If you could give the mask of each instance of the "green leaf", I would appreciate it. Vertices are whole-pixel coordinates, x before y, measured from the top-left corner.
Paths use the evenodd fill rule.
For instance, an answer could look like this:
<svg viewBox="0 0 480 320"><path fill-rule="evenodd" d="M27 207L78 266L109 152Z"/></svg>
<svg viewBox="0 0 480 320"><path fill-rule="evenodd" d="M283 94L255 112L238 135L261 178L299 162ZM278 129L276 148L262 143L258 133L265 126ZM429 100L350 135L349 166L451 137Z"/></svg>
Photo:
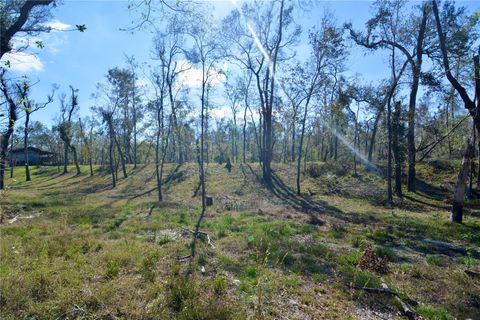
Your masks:
<svg viewBox="0 0 480 320"><path fill-rule="evenodd" d="M248 235L247 237L247 241L250 242L254 241L254 236L252 235Z"/></svg>
<svg viewBox="0 0 480 320"><path fill-rule="evenodd" d="M83 32L87 29L85 25L86 24L81 24L83 25L75 25L75 26L79 32Z"/></svg>

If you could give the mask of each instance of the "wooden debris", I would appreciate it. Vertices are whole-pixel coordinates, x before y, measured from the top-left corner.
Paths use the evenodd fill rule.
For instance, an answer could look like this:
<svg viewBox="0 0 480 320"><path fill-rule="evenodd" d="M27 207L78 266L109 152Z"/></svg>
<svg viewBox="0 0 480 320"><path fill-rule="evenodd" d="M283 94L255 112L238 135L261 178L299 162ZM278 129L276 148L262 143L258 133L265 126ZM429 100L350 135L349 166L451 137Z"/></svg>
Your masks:
<svg viewBox="0 0 480 320"><path fill-rule="evenodd" d="M206 237L207 241L208 244L214 248L216 248L215 247L211 238L207 232L198 230L197 237L202 236ZM184 228L182 229L192 234L195 234L195 231L188 229Z"/></svg>
<svg viewBox="0 0 480 320"><path fill-rule="evenodd" d="M185 256L177 256L177 261L183 261L187 260L191 258L191 255L187 255Z"/></svg>
<svg viewBox="0 0 480 320"><path fill-rule="evenodd" d="M478 272L470 270L464 270L464 271L468 276L473 277L480 277L480 272Z"/></svg>
<svg viewBox="0 0 480 320"><path fill-rule="evenodd" d="M397 307L398 307L401 314L405 316L410 320L415 320L415 314L403 300L399 297L397 293L394 294L394 299L395 299L397 303ZM381 287L387 291L394 292L394 291L389 288L386 283L382 281L381 285L383 286Z"/></svg>
<svg viewBox="0 0 480 320"><path fill-rule="evenodd" d="M368 270L383 274L387 274L391 272L388 264L388 260L386 257L380 258L377 256L371 245L368 245L365 250L362 256L358 265L361 269Z"/></svg>
<svg viewBox="0 0 480 320"><path fill-rule="evenodd" d="M384 293L393 296L396 302L396 305L402 315L406 317L411 320L424 319L415 314L415 312L410 309L409 305L415 306L419 304L416 301L409 299L406 302L402 300L397 292L389 288L387 284L382 281L381 286L383 287L379 288L361 287L357 287L357 289L362 289L368 292L375 293Z"/></svg>

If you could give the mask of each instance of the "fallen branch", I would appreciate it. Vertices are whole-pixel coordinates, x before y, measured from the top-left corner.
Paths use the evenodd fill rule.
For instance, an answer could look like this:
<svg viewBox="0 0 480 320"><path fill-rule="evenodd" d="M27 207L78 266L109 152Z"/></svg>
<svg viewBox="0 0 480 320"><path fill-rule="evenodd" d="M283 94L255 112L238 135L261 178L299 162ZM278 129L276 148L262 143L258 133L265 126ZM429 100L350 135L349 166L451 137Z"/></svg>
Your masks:
<svg viewBox="0 0 480 320"><path fill-rule="evenodd" d="M85 313L85 310L77 305L76 303L72 309L72 310L65 312L54 320L58 320L64 318L68 318L66 317L70 315L78 312Z"/></svg>
<svg viewBox="0 0 480 320"><path fill-rule="evenodd" d="M9 224L11 224L21 219L30 219L38 217L43 214L40 212L26 216L17 215L8 221Z"/></svg>
<svg viewBox="0 0 480 320"><path fill-rule="evenodd" d="M464 270L465 273L471 277L480 277L480 272L473 271L469 270Z"/></svg>
<svg viewBox="0 0 480 320"><path fill-rule="evenodd" d="M191 255L186 255L188 256L177 256L177 260L180 261L182 261L187 260L191 258Z"/></svg>
<svg viewBox="0 0 480 320"><path fill-rule="evenodd" d="M409 307L398 295L398 293L395 293L394 297L398 304L397 306L399 309L402 315L406 316L409 320L415 320L415 314ZM381 285L383 289L393 292L395 292L389 288L386 283L382 281ZM416 301L415 304L417 304Z"/></svg>
<svg viewBox="0 0 480 320"><path fill-rule="evenodd" d="M197 236L197 239L199 235L202 235L206 237L207 239L207 243L213 247L211 248L215 248L215 247L212 240L208 234L207 232L198 230L196 238ZM190 234L195 234L195 231L189 229L183 228L183 230L192 233Z"/></svg>
<svg viewBox="0 0 480 320"><path fill-rule="evenodd" d="M414 320L416 319L415 314L408 306L405 302L404 302L397 296L395 296L395 299L398 303L397 307L398 307L402 315L406 316L409 320Z"/></svg>
<svg viewBox="0 0 480 320"><path fill-rule="evenodd" d="M397 307L402 315L406 317L411 320L415 320L415 313L410 309L409 304L415 306L419 304L416 301L408 299L407 303L402 300L399 296L399 293L389 288L386 283L382 282L381 284L382 288L362 287L354 287L357 289L361 289L368 292L375 293L383 293L388 294L394 297L394 298L397 303Z"/></svg>
<svg viewBox="0 0 480 320"><path fill-rule="evenodd" d="M398 294L390 289L380 288L364 287L360 287L356 286L355 288L357 289L361 289L368 292L375 293L384 293L396 296Z"/></svg>
<svg viewBox="0 0 480 320"><path fill-rule="evenodd" d="M417 162L419 162L423 161L430 152L439 144L444 140L450 136L450 134L454 132L469 116L468 115L465 117L460 121L445 135L436 141L429 144L423 147L418 149L417 152L419 152L429 148L422 156Z"/></svg>

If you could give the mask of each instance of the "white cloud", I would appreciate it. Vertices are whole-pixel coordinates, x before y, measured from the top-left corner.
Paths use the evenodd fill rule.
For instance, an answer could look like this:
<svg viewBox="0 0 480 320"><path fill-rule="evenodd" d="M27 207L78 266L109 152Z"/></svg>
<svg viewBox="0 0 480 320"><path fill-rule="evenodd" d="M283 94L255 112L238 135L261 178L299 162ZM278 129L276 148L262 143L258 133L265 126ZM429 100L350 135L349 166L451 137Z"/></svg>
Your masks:
<svg viewBox="0 0 480 320"><path fill-rule="evenodd" d="M185 70L184 72L180 73L178 82L181 87L198 88L202 87L202 76L203 74L201 68L196 68L189 62L184 60L180 62L181 68ZM208 74L210 85L214 86L222 83L225 79L224 74L218 69L211 69Z"/></svg>
<svg viewBox="0 0 480 320"><path fill-rule="evenodd" d="M20 73L26 73L34 71L38 72L43 70L44 66L38 57L33 54L25 52L9 52L4 55L1 60L2 66L8 61L10 65L10 70Z"/></svg>
<svg viewBox="0 0 480 320"><path fill-rule="evenodd" d="M38 47L42 44L49 53L54 55L58 53L65 42L67 38L67 34L61 31L71 30L72 26L57 20L53 20L44 24L44 26L50 27L52 30L48 33L41 33L36 36L32 36L26 35L13 37L11 43L13 50L2 57L1 64L4 65L8 60L11 70L18 73L26 73L43 71L44 65L38 56L38 54L42 49ZM23 50L25 50L31 51L29 52Z"/></svg>
<svg viewBox="0 0 480 320"><path fill-rule="evenodd" d="M210 116L216 119L222 119L224 118L233 119L233 114L231 108L227 107L217 107L219 108L214 108L209 110Z"/></svg>
<svg viewBox="0 0 480 320"><path fill-rule="evenodd" d="M68 24L62 22L58 20L53 20L45 24L45 26L49 27L53 30L51 31L62 31L71 30L72 28L72 26Z"/></svg>

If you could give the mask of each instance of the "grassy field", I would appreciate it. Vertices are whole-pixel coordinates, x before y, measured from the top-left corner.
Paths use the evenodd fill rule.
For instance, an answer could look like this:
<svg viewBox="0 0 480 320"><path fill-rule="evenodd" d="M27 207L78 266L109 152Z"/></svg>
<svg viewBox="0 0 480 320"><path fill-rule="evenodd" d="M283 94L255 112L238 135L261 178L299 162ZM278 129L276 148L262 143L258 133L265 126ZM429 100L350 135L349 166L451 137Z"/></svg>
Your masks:
<svg viewBox="0 0 480 320"><path fill-rule="evenodd" d="M16 168L14 179L7 179L8 189L1 194L2 222L0 226L0 301L1 319L369 319L401 319L398 310L399 300L409 304L420 319L480 319L480 279L466 275L465 270L480 271L480 201L472 200L468 203L463 226L449 223L449 201L459 163L437 162L418 165L418 191L396 200L395 208L384 207L384 179L364 170L356 177L341 166L329 164L310 164L302 183L304 195L295 196L295 169L287 165L276 165L273 189L264 188L257 175L262 171L255 165L235 165L231 173L217 164L208 164L207 189L215 204L208 209L202 228L213 239L211 244L202 238L194 261L182 261L177 258L188 255L192 229L200 211L200 198L192 197L198 181L196 164L166 165L165 202L156 203L154 166L129 167L129 177L119 181L116 189L110 189L110 175L98 168L93 177L71 173L63 175L56 168L33 168L32 181L25 184L23 168ZM384 272L359 266L366 248L373 248L375 256L388 258ZM398 294L398 299L389 294L367 291L362 288L380 288L383 282Z"/></svg>

